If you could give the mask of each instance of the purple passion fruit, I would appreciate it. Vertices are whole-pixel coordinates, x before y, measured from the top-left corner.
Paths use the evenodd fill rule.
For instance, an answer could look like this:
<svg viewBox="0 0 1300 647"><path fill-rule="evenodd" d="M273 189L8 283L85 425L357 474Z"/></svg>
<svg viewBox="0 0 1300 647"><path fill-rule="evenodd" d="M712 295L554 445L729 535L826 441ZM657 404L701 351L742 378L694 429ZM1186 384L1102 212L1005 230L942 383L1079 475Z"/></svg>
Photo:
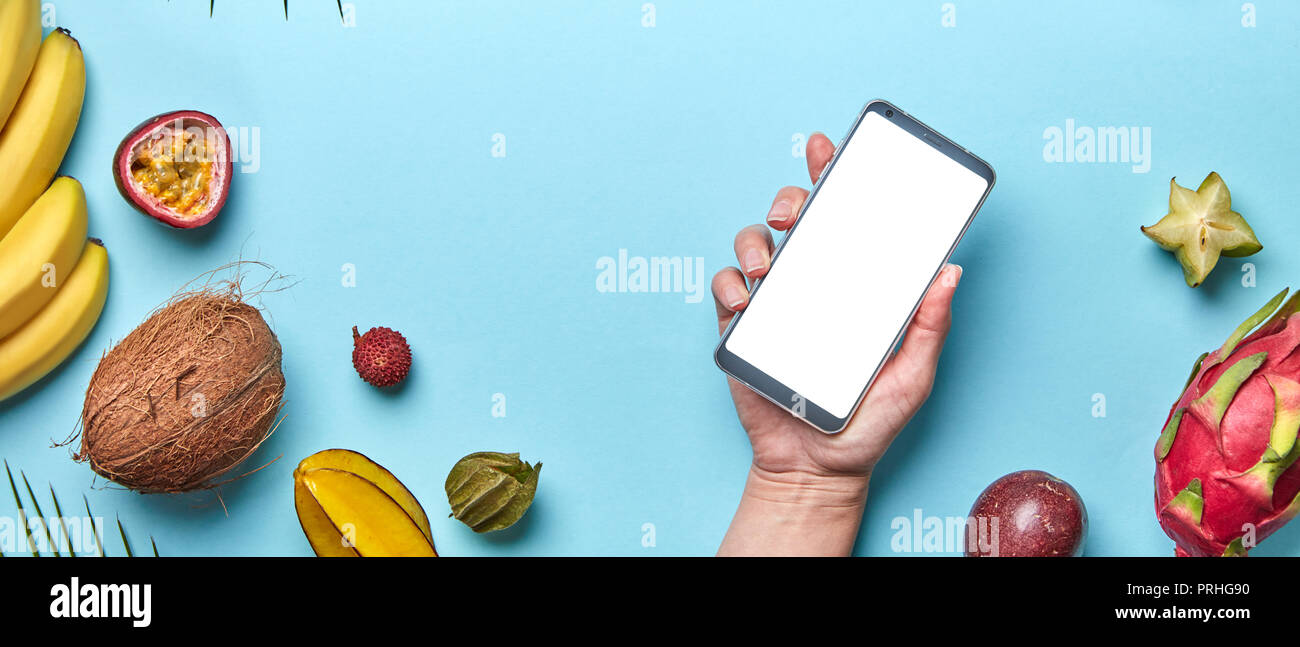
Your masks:
<svg viewBox="0 0 1300 647"><path fill-rule="evenodd" d="M115 154L113 169L116 184L123 197L139 211L171 227L188 229L202 226L213 220L225 204L233 175L231 145L226 131L215 118L202 112L185 110L159 114L141 124L123 139Z"/></svg>
<svg viewBox="0 0 1300 647"><path fill-rule="evenodd" d="M1087 511L1077 491L1066 482L1043 471L1025 470L1005 475L992 483L979 496L969 512L965 554L972 557L999 556L1013 557L1078 556L1082 554L1088 527Z"/></svg>

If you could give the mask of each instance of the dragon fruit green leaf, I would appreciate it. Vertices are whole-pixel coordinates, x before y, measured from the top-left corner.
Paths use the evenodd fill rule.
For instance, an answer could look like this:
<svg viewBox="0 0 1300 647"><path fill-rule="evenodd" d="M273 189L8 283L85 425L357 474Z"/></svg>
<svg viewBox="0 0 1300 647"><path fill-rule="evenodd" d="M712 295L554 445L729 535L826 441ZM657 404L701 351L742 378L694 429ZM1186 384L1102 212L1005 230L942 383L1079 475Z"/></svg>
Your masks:
<svg viewBox="0 0 1300 647"><path fill-rule="evenodd" d="M1192 381L1198 375L1202 367L1204 361L1210 353L1206 352L1198 356L1188 377L1183 387L1185 391L1187 387Z"/></svg>
<svg viewBox="0 0 1300 647"><path fill-rule="evenodd" d="M1163 430L1157 443L1156 456L1158 461L1162 461L1167 455L1172 445L1186 408L1179 408L1173 414Z"/></svg>
<svg viewBox="0 0 1300 647"><path fill-rule="evenodd" d="M1243 557L1247 555L1247 552L1243 544L1243 537L1238 537L1230 542L1222 554L1223 557Z"/></svg>
<svg viewBox="0 0 1300 647"><path fill-rule="evenodd" d="M1291 315L1300 310L1300 291L1297 291L1274 313L1272 317L1257 330L1252 336L1256 338L1275 334L1284 328Z"/></svg>
<svg viewBox="0 0 1300 647"><path fill-rule="evenodd" d="M1217 430L1230 403L1243 383L1262 365L1267 356L1267 352L1260 352L1239 360L1222 373L1212 387L1203 396L1192 403L1191 411Z"/></svg>
<svg viewBox="0 0 1300 647"><path fill-rule="evenodd" d="M1276 295L1262 308L1237 327L1219 350L1217 358L1226 358L1244 338L1271 314L1276 311L1289 290L1284 289Z"/></svg>
<svg viewBox="0 0 1300 647"><path fill-rule="evenodd" d="M1193 525L1199 526L1203 515L1203 497L1200 479L1192 479L1189 484L1164 506L1163 511L1172 515L1184 518Z"/></svg>
<svg viewBox="0 0 1300 647"><path fill-rule="evenodd" d="M1269 434L1269 449L1278 457L1285 456L1291 452L1297 441L1297 436L1300 431L1300 383L1279 375L1265 376L1275 395L1275 405L1274 422Z"/></svg>

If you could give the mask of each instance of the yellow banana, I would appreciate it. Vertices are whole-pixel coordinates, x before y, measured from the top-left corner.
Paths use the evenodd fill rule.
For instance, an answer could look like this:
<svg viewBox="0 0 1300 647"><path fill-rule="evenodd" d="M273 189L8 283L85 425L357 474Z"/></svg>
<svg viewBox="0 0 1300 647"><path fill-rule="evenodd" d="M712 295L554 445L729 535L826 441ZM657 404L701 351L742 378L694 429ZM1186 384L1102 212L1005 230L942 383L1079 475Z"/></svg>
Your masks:
<svg viewBox="0 0 1300 647"><path fill-rule="evenodd" d="M54 298L56 292L78 261L87 236L87 210L84 192L79 182L70 177L59 177L0 242L0 340L16 330Z"/></svg>
<svg viewBox="0 0 1300 647"><path fill-rule="evenodd" d="M109 273L108 255L104 247L92 238L86 245L80 259L48 305L20 328L0 341L0 401L7 399L34 383L62 363L87 337L101 314L107 296Z"/></svg>
<svg viewBox="0 0 1300 647"><path fill-rule="evenodd" d="M41 44L40 0L0 0L0 128L2 128L17 102L33 68Z"/></svg>
<svg viewBox="0 0 1300 647"><path fill-rule="evenodd" d="M13 112L0 135L0 237L4 236L47 187L57 171L67 150L78 122L84 96L85 68L80 46L67 31L59 29L50 34L41 46L33 70Z"/></svg>

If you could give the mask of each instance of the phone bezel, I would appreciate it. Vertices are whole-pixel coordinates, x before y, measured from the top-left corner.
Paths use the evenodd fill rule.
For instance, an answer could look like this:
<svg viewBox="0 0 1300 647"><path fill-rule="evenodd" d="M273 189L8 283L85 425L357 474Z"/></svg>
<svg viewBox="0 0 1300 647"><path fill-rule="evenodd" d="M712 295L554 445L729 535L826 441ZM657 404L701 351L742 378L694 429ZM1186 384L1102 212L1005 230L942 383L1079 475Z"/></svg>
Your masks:
<svg viewBox="0 0 1300 647"><path fill-rule="evenodd" d="M831 174L840 155L866 116L874 112L896 124L906 132L930 145L987 181L987 187L944 256L938 264L927 286L932 285L958 245L991 192L996 180L996 174L988 163L887 101L876 98L866 104L856 118L850 130L837 146L833 157L823 170L804 203L796 222L773 252L770 268L774 267L784 246L795 234L806 210L813 202L825 179ZM881 358L848 414L844 418L837 417L733 353L726 348L726 343L733 329L745 313L743 309L734 316L715 348L714 359L720 369L758 394L823 432L833 434L842 431L853 417L890 355ZM924 296L924 291L918 297L902 328L897 333L891 348L896 348ZM763 287L760 279L751 292L751 302ZM794 409L801 399L803 411L799 413ZM885 117L885 111L893 111L893 117Z"/></svg>

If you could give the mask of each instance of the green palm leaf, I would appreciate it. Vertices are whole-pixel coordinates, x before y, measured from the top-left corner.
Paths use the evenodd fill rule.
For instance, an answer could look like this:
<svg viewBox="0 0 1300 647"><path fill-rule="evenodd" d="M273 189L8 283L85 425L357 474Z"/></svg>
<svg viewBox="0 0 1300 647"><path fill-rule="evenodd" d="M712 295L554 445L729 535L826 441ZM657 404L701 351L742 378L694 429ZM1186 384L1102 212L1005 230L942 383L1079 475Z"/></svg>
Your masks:
<svg viewBox="0 0 1300 647"><path fill-rule="evenodd" d="M26 513L21 499L19 495L9 466L6 459L4 463L13 496L17 505L23 531L29 548L33 556L38 557L40 556L32 539L28 525Z"/></svg>
<svg viewBox="0 0 1300 647"><path fill-rule="evenodd" d="M41 525L44 530L48 545L56 557L62 557L50 531L49 525L41 509L37 499L24 472L20 469L20 474L25 485L28 495L32 502L38 519L40 519Z"/></svg>
<svg viewBox="0 0 1300 647"><path fill-rule="evenodd" d="M342 0L336 0L336 3L341 21L345 20L342 5ZM288 0L283 0L283 7L285 19L288 20ZM210 0L209 9L210 19L214 14L215 0Z"/></svg>
<svg viewBox="0 0 1300 647"><path fill-rule="evenodd" d="M55 509L62 531L63 536L69 549L69 556L76 558L76 553L73 547L71 538L67 528L66 522L56 495L51 483L50 488L50 494L54 504Z"/></svg>
<svg viewBox="0 0 1300 647"><path fill-rule="evenodd" d="M120 535L128 557L134 557L134 555L124 529L120 520L120 516L116 520Z"/></svg>
<svg viewBox="0 0 1300 647"><path fill-rule="evenodd" d="M55 537L55 532L51 527L53 521L46 518L29 480L24 471L19 470L31 506L44 531L46 540L54 557L63 556ZM27 507L18 489L10 467L6 459L4 466L14 500L17 506L26 542L33 557L43 556L34 539L26 511ZM68 548L68 556L77 557L72 538L59 500L51 484L49 491L63 540ZM86 496L82 494L87 518L91 525L96 555L102 557L107 556L104 540L100 533ZM134 553L126 529L118 516L116 522L119 534L126 556L133 557ZM150 544L155 557L159 556L157 545L152 535L150 535ZM5 555L0 549L0 558Z"/></svg>
<svg viewBox="0 0 1300 647"><path fill-rule="evenodd" d="M83 493L83 500L86 510L87 518L90 522L95 541L97 557L106 557L106 551L104 551L102 541L99 535L98 527L96 525L94 521L94 516L89 507L88 501Z"/></svg>

